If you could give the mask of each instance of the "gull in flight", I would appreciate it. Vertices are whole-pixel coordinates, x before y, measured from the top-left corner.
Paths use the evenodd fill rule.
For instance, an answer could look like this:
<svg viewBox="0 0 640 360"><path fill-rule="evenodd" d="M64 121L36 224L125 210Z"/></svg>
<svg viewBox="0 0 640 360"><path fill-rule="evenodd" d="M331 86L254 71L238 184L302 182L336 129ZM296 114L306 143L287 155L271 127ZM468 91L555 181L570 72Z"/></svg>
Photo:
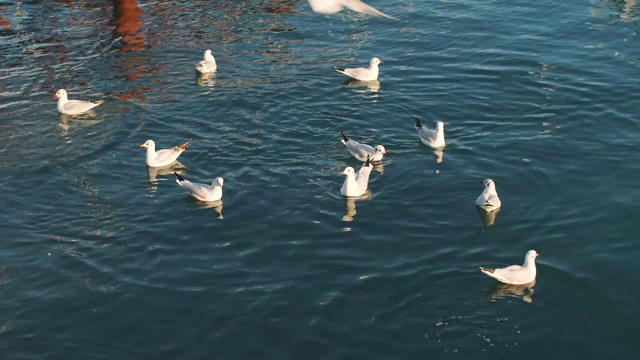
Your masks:
<svg viewBox="0 0 640 360"><path fill-rule="evenodd" d="M444 129L444 123L440 121L436 122L436 126L435 130L430 129L422 125L419 118L415 118L415 127L422 143L435 149L437 148L441 148L445 146Z"/></svg>
<svg viewBox="0 0 640 360"><path fill-rule="evenodd" d="M535 258L540 255L534 250L529 250L526 254L524 263L522 266L518 265L513 265L503 268L498 268L494 269L490 268L479 267L480 271L489 276L503 283L514 285L528 284L535 280L536 276L536 269Z"/></svg>
<svg viewBox="0 0 640 360"><path fill-rule="evenodd" d="M67 115L76 115L84 113L101 104L105 101L103 100L92 101L74 100L69 100L67 97L67 93L65 89L59 89L53 97L58 98L57 109L59 113Z"/></svg>
<svg viewBox="0 0 640 360"><path fill-rule="evenodd" d="M223 178L219 177L215 178L211 185L197 183L193 183L185 179L176 172L174 172L176 177L176 181L189 195L198 200L208 202L217 201L221 199L222 197Z"/></svg>
<svg viewBox="0 0 640 360"><path fill-rule="evenodd" d="M497 209L501 207L501 202L499 198L496 190L494 181L490 179L486 179L483 181L485 188L481 194L476 200L476 204L484 210L487 211L491 211Z"/></svg>
<svg viewBox="0 0 640 360"><path fill-rule="evenodd" d="M208 73L216 71L217 67L217 65L215 59L212 54L211 50L206 50L204 53L204 60L200 61L196 66L196 70L201 73Z"/></svg>
<svg viewBox="0 0 640 360"><path fill-rule="evenodd" d="M189 139L186 143L177 146L171 149L163 149L156 151L155 148L155 142L152 140L148 140L144 143L138 146L142 148L147 148L146 153L146 162L147 166L154 167L161 167L166 166L174 162L187 148L192 139Z"/></svg>
<svg viewBox="0 0 640 360"><path fill-rule="evenodd" d="M345 180L342 186L340 191L343 196L354 197L361 196L367 191L369 177L372 169L371 160L369 157L366 161L357 174L352 167L347 167L340 174L346 176Z"/></svg>
<svg viewBox="0 0 640 360"><path fill-rule="evenodd" d="M342 142L347 148L352 155L358 160L364 162L370 158L372 162L373 161L378 161L382 160L383 156L387 156L385 148L381 145L376 145L374 148L366 144L362 144L349 138L341 131Z"/></svg>
<svg viewBox="0 0 640 360"><path fill-rule="evenodd" d="M308 0L311 7L314 12L325 14L333 14L339 12L345 7L357 12L363 13L375 16L384 17L394 19L394 18L379 11L359 0Z"/></svg>
<svg viewBox="0 0 640 360"><path fill-rule="evenodd" d="M362 68L364 67L356 68L351 68L331 67L335 70L357 80L364 81L372 81L377 80L379 71L378 64L384 63L376 57L375 57L370 60L369 68Z"/></svg>

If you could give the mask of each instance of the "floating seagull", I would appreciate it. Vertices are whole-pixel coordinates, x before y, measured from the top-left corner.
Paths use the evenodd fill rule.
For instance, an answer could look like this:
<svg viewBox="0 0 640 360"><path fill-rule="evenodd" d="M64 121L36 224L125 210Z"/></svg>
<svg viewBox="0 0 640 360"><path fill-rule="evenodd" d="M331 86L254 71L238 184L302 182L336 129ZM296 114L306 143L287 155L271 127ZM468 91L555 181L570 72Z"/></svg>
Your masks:
<svg viewBox="0 0 640 360"><path fill-rule="evenodd" d="M388 155L383 145L376 145L375 147L371 147L370 145L358 143L359 142L349 139L342 131L340 134L342 138L342 143L345 144L350 153L358 160L364 162L370 158L372 162L373 161L380 161L383 157Z"/></svg>
<svg viewBox="0 0 640 360"><path fill-rule="evenodd" d="M146 155L146 165L153 167L161 167L166 166L172 163L179 157L181 153L185 151L191 141L191 138L185 143L175 147L171 149L162 149L155 152L155 142L152 140L148 140L144 143L139 145L139 147L147 148Z"/></svg>
<svg viewBox="0 0 640 360"><path fill-rule="evenodd" d="M379 71L378 64L384 63L376 57L375 57L370 60L369 68L349 68L331 67L335 70L357 80L364 81L372 81L377 80Z"/></svg>
<svg viewBox="0 0 640 360"><path fill-rule="evenodd" d="M359 0L308 0L309 3L313 11L324 14L333 14L339 12L345 7L349 8L354 11L371 15L393 19L394 18L379 11Z"/></svg>
<svg viewBox="0 0 640 360"><path fill-rule="evenodd" d="M176 177L176 181L182 188L186 190L189 195L198 200L208 202L221 200L222 196L223 178L219 177L215 178L211 185L202 184L198 183L193 183L185 179L176 172L174 173Z"/></svg>
<svg viewBox="0 0 640 360"><path fill-rule="evenodd" d="M489 268L479 267L480 270L487 275L494 278L503 283L514 285L519 285L531 283L536 277L536 269L535 258L540 255L534 250L529 250L526 254L524 263L522 266L518 265L513 265L503 268L499 268L493 269Z"/></svg>
<svg viewBox="0 0 640 360"><path fill-rule="evenodd" d="M440 121L436 122L436 127L434 131L422 125L419 118L415 118L415 127L422 143L435 149L437 148L441 148L445 146L444 131L444 123Z"/></svg>
<svg viewBox="0 0 640 360"><path fill-rule="evenodd" d="M207 73L216 71L217 67L217 65L215 59L212 54L211 50L206 50L204 53L204 60L200 61L196 66L196 70L201 73Z"/></svg>
<svg viewBox="0 0 640 360"><path fill-rule="evenodd" d="M499 198L495 187L495 183L490 179L485 179L483 182L485 186L485 189L477 199L475 204L479 206L486 211L491 211L501 207L501 202Z"/></svg>
<svg viewBox="0 0 640 360"><path fill-rule="evenodd" d="M366 192L368 185L369 176L373 167L372 167L370 158L368 158L356 175L353 167L346 167L343 172L339 173L342 175L347 175L340 191L343 196L354 197L361 196Z"/></svg>
<svg viewBox="0 0 640 360"><path fill-rule="evenodd" d="M67 97L67 93L65 89L59 89L53 97L58 99L57 109L59 113L67 115L76 115L84 113L101 104L105 101L103 100L92 101L74 100L69 100Z"/></svg>

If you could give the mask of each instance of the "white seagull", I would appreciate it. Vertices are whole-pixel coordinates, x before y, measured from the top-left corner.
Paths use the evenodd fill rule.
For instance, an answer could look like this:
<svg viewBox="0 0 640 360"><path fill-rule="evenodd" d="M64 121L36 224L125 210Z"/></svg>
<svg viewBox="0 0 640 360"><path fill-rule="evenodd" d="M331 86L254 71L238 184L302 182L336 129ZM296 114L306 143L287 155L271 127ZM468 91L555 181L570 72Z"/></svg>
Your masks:
<svg viewBox="0 0 640 360"><path fill-rule="evenodd" d="M185 179L177 173L175 171L176 181L189 195L198 200L207 202L220 200L222 197L223 178L219 177L215 178L211 185L202 184L198 183L193 183Z"/></svg>
<svg viewBox="0 0 640 360"><path fill-rule="evenodd" d="M371 160L368 158L356 175L353 167L347 167L340 174L346 176L345 180L342 186L340 191L343 196L354 197L361 196L367 191L369 177L372 169Z"/></svg>
<svg viewBox="0 0 640 360"><path fill-rule="evenodd" d="M331 67L335 70L357 80L364 81L372 81L377 80L379 71L378 64L384 63L376 57L375 57L370 60L369 68L362 68L364 67L356 68L351 68Z"/></svg>
<svg viewBox="0 0 640 360"><path fill-rule="evenodd" d="M147 166L154 167L162 167L168 165L172 163L179 157L181 153L185 151L192 139L189 139L186 143L177 146L171 149L163 149L156 151L155 148L155 142L152 140L148 140L144 143L138 146L142 148L147 148L146 155L146 162Z"/></svg>
<svg viewBox="0 0 640 360"><path fill-rule="evenodd" d="M493 269L489 268L479 267L480 271L491 277L496 279L501 282L513 285L519 285L531 283L536 277L536 269L535 258L540 255L534 250L529 250L526 254L524 263L522 266L518 265L513 265L503 268L499 268Z"/></svg>
<svg viewBox="0 0 640 360"><path fill-rule="evenodd" d="M375 16L384 17L394 19L394 18L379 11L359 0L308 0L311 7L314 12L325 14L333 14L339 12L345 7L357 12L363 13Z"/></svg>
<svg viewBox="0 0 640 360"><path fill-rule="evenodd" d="M196 70L201 73L207 73L216 71L217 67L217 65L215 59L212 54L211 50L206 50L204 53L204 60L200 61L196 66Z"/></svg>
<svg viewBox="0 0 640 360"><path fill-rule="evenodd" d="M436 127L434 131L422 125L419 118L415 118L415 127L422 143L435 149L437 148L441 148L445 146L444 129L444 123L440 121L436 122Z"/></svg>
<svg viewBox="0 0 640 360"><path fill-rule="evenodd" d="M499 198L496 190L494 181L490 179L486 179L483 181L485 188L481 194L476 200L476 204L484 210L487 211L491 211L497 209L501 207L501 202Z"/></svg>
<svg viewBox="0 0 640 360"><path fill-rule="evenodd" d="M348 138L342 131L340 134L342 143L346 146L350 153L358 160L364 162L370 158L372 162L373 161L378 161L382 160L383 156L387 156L385 148L381 145L376 145L374 148L366 144L362 144L358 142Z"/></svg>
<svg viewBox="0 0 640 360"><path fill-rule="evenodd" d="M69 100L67 97L67 93L65 89L59 89L53 97L58 99L57 107L57 111L62 114L69 115L76 115L84 113L101 104L105 101L103 100L92 101L74 100Z"/></svg>

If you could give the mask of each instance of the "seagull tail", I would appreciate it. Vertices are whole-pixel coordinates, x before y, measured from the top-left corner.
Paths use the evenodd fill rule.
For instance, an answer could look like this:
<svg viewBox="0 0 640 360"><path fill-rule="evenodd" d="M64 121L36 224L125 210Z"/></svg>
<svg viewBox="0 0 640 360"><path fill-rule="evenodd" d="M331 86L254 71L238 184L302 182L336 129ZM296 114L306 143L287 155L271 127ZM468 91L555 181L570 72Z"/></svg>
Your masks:
<svg viewBox="0 0 640 360"><path fill-rule="evenodd" d="M418 129L422 128L422 125L419 118L417 116L415 119L416 124L415 122L415 128Z"/></svg>
<svg viewBox="0 0 640 360"><path fill-rule="evenodd" d="M491 274L493 274L495 271L495 269L480 267L479 266L480 271L488 275Z"/></svg>
<svg viewBox="0 0 640 360"><path fill-rule="evenodd" d="M174 175L177 177L177 181L180 185L180 182L182 182L186 180L176 172L174 172Z"/></svg>
<svg viewBox="0 0 640 360"><path fill-rule="evenodd" d="M105 102L105 100L97 100L92 102L96 105L97 105L101 104Z"/></svg>
<svg viewBox="0 0 640 360"><path fill-rule="evenodd" d="M332 68L332 69L344 74L346 69L347 68L333 67Z"/></svg>
<svg viewBox="0 0 640 360"><path fill-rule="evenodd" d="M371 159L368 154L367 157L366 161L364 165L365 167L367 166L371 166Z"/></svg>
<svg viewBox="0 0 640 360"><path fill-rule="evenodd" d="M175 147L174 150L177 151L182 151L186 150L188 146L192 140L193 139L189 139L187 142L181 145Z"/></svg>
<svg viewBox="0 0 640 360"><path fill-rule="evenodd" d="M345 143L349 140L347 136L342 132L340 133L342 140L342 142Z"/></svg>

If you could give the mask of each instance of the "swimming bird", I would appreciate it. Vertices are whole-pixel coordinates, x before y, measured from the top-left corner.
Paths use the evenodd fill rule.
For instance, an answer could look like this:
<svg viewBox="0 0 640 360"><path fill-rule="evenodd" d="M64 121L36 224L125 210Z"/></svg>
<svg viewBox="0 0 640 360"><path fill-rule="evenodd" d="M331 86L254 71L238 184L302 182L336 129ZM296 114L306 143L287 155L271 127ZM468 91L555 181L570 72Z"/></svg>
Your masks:
<svg viewBox="0 0 640 360"><path fill-rule="evenodd" d="M480 271L491 277L496 279L501 282L513 285L518 285L527 284L536 279L536 269L535 258L540 255L534 250L529 250L526 254L524 263L522 266L518 265L513 265L503 268L498 268L494 269L490 268L479 267Z"/></svg>
<svg viewBox="0 0 640 360"><path fill-rule="evenodd" d="M394 19L394 18L379 11L359 0L308 0L311 7L314 12L325 14L333 14L339 12L345 7L357 12L363 13L375 16L384 17Z"/></svg>
<svg viewBox="0 0 640 360"><path fill-rule="evenodd" d="M342 175L345 175L346 177L340 191L343 196L355 197L363 195L367 191L369 177L372 169L371 160L369 157L366 161L356 175L354 168L350 167L346 167L343 172L339 173Z"/></svg>
<svg viewBox="0 0 640 360"><path fill-rule="evenodd" d="M486 179L483 181L485 188L481 194L476 200L476 205L480 206L483 210L487 211L491 211L501 207L501 202L499 198L496 190L494 181L490 179Z"/></svg>
<svg viewBox="0 0 640 360"><path fill-rule="evenodd" d="M211 185L202 184L198 183L193 183L185 179L176 172L173 173L177 177L176 181L189 195L198 200L203 201L216 201L221 199L222 197L223 178L219 177L215 178Z"/></svg>
<svg viewBox="0 0 640 360"><path fill-rule="evenodd" d="M216 71L217 67L217 65L215 59L212 54L211 50L206 50L204 53L204 60L200 61L196 66L196 70L201 73L207 73Z"/></svg>
<svg viewBox="0 0 640 360"><path fill-rule="evenodd" d="M163 149L156 151L155 148L155 142L152 140L148 140L144 143L138 146L142 148L147 148L146 153L146 159L145 159L147 166L156 167L160 167L168 165L172 163L179 157L181 153L185 151L191 141L191 138L185 143L175 147L171 149Z"/></svg>
<svg viewBox="0 0 640 360"><path fill-rule="evenodd" d="M370 81L377 80L379 72L378 65L384 63L376 57L375 57L370 60L369 68L362 68L364 67L356 68L351 68L331 67L335 70L357 80L364 81Z"/></svg>
<svg viewBox="0 0 640 360"><path fill-rule="evenodd" d="M369 158L373 161L380 161L383 157L388 155L383 145L376 145L374 148L366 144L362 144L358 142L348 138L342 131L340 134L342 143L346 146L350 153L358 160L364 162Z"/></svg>
<svg viewBox="0 0 640 360"><path fill-rule="evenodd" d="M103 100L92 101L74 100L68 100L66 89L59 89L53 97L58 98L57 109L59 113L67 115L76 115L84 113L101 104L105 101Z"/></svg>
<svg viewBox="0 0 640 360"><path fill-rule="evenodd" d="M440 121L436 122L436 127L434 131L422 125L419 118L415 117L415 127L418 133L420 139L422 143L433 148L441 148L445 146L444 129L444 123Z"/></svg>

